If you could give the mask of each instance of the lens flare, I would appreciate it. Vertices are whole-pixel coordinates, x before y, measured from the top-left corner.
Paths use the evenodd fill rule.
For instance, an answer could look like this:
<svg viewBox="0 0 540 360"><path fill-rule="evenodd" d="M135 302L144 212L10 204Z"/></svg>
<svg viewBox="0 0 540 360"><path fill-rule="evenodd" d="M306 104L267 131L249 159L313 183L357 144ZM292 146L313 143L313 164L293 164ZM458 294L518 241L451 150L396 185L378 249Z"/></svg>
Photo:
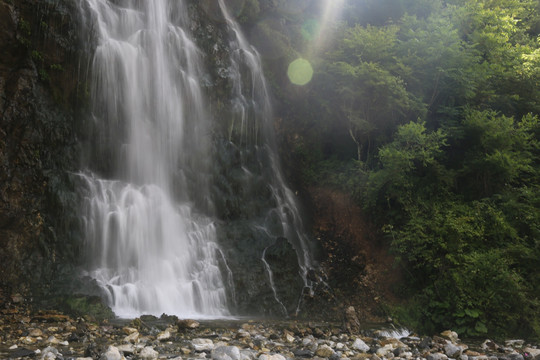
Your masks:
<svg viewBox="0 0 540 360"><path fill-rule="evenodd" d="M313 69L309 61L305 59L299 58L290 63L288 69L287 74L291 83L302 86L310 82L313 76Z"/></svg>

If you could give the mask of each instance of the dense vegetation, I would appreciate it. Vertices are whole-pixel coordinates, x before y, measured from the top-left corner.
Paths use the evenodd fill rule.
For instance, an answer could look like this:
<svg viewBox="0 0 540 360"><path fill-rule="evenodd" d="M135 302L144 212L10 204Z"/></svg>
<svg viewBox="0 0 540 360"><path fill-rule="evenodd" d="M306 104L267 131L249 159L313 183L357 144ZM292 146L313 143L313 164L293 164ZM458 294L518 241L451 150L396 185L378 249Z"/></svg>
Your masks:
<svg viewBox="0 0 540 360"><path fill-rule="evenodd" d="M540 135L540 2L528 0L345 0L342 21L333 23L332 33L326 28L326 42L315 51L307 26L317 11L281 14L281 33L289 33L289 43L283 45L283 58L289 61L298 54L309 59L315 70L313 81L304 87L292 86L276 90L282 104L281 115L294 126L297 134L293 141L304 184L333 186L348 192L362 205L371 220L381 231L381 239L387 239L407 282L394 290L406 302L390 311L405 323L427 332L450 328L465 336L508 334L540 337L540 191L539 187Z"/></svg>

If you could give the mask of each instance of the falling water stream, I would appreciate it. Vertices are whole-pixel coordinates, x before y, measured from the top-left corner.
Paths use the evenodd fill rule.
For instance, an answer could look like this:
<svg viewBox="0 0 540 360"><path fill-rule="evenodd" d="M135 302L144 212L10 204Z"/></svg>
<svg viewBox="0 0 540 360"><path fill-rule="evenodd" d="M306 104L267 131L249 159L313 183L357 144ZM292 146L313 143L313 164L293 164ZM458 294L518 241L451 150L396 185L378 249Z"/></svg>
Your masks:
<svg viewBox="0 0 540 360"><path fill-rule="evenodd" d="M80 174L85 184L85 198L82 215L86 231L85 249L86 253L85 273L96 281L114 312L121 317L134 317L143 314L172 314L182 317L225 317L230 315L230 302L235 300L233 273L227 264L226 255L218 243L210 188L212 163L211 142L212 117L208 111L208 101L200 85L205 75L202 56L191 34L187 5L181 0L123 1L101 0L80 0L85 12L91 14L87 27L93 28L97 42L91 68L93 117L98 133L94 151L103 155ZM301 276L308 287L307 270L312 266L309 248L293 193L284 184L274 145L270 101L258 54L247 42L222 0L217 0L230 33L231 74L235 116L231 124L241 135L238 144L256 146L272 166L268 183L276 207L268 211L281 220L281 233L272 236L284 236L290 241L297 253ZM108 171L98 171L100 162L110 164ZM272 280L271 270L261 253L262 260ZM248 89L242 68L249 71ZM271 279L275 300L283 306L277 295Z"/></svg>

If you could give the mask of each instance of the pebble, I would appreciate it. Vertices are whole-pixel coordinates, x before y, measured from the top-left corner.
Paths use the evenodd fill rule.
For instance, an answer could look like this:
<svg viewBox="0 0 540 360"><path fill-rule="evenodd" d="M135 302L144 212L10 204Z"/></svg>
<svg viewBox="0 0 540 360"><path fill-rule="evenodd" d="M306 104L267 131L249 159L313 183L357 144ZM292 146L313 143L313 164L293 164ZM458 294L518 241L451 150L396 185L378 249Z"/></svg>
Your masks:
<svg viewBox="0 0 540 360"><path fill-rule="evenodd" d="M171 334L170 329L166 329L166 330L159 333L156 338L157 338L158 341L165 341L170 339L171 338Z"/></svg>
<svg viewBox="0 0 540 360"><path fill-rule="evenodd" d="M213 342L211 339L197 338L192 340L192 344L194 349L199 352L213 350L214 346Z"/></svg>
<svg viewBox="0 0 540 360"><path fill-rule="evenodd" d="M117 347L110 345L107 349L107 350L105 353L104 352L100 358L100 360L122 360L123 357L120 353Z"/></svg>
<svg viewBox="0 0 540 360"><path fill-rule="evenodd" d="M135 331L124 337L124 342L129 343L134 343L138 341L140 335L138 331Z"/></svg>
<svg viewBox="0 0 540 360"><path fill-rule="evenodd" d="M211 351L212 359L217 360L241 360L241 355L240 350L238 347L234 346L218 346Z"/></svg>
<svg viewBox="0 0 540 360"><path fill-rule="evenodd" d="M463 350L461 347L456 345L452 343L449 343L444 346L444 350L446 355L451 358L457 358L462 354Z"/></svg>
<svg viewBox="0 0 540 360"><path fill-rule="evenodd" d="M156 351L151 347L147 346L142 349L139 355L139 357L143 360L153 360L158 358L159 354L157 351Z"/></svg>
<svg viewBox="0 0 540 360"><path fill-rule="evenodd" d="M258 360L285 360L287 359L283 356L279 354L263 354L259 356Z"/></svg>
<svg viewBox="0 0 540 360"><path fill-rule="evenodd" d="M318 356L325 358L329 358L335 353L333 349L329 346L325 344L321 345L320 345L315 353Z"/></svg>
<svg viewBox="0 0 540 360"><path fill-rule="evenodd" d="M362 340L358 338L353 342L352 347L354 349L363 352L368 352L370 349L370 347Z"/></svg>

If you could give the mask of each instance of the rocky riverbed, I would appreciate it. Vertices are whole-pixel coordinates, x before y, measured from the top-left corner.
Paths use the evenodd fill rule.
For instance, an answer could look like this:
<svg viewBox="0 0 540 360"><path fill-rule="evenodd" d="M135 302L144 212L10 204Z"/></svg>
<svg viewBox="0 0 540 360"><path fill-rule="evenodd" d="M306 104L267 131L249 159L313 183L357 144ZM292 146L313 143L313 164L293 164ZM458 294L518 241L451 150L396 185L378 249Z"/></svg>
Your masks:
<svg viewBox="0 0 540 360"><path fill-rule="evenodd" d="M165 359L258 360L284 360L298 358L312 359L403 360L540 360L540 348L523 340L510 340L499 343L489 340L473 345L463 343L455 332L447 331L433 337L420 337L407 331L360 329L349 312L344 323L252 320L246 319L207 321L182 320L169 316L156 317L146 316L132 320L121 320L97 322L85 317L73 318L57 312L32 312L18 309L5 309L0 311L0 359L76 359L80 360Z"/></svg>

